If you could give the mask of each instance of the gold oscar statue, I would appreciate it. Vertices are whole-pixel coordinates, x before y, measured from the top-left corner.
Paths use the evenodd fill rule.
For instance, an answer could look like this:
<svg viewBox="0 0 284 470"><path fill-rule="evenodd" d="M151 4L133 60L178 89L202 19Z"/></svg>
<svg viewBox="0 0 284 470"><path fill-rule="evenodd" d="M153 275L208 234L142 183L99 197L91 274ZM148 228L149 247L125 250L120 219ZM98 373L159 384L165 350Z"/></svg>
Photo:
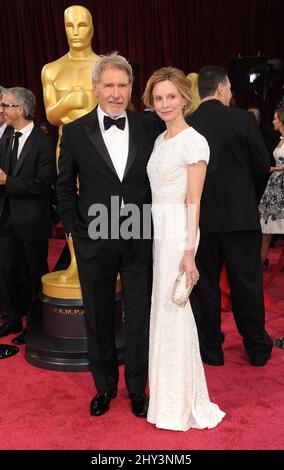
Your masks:
<svg viewBox="0 0 284 470"><path fill-rule="evenodd" d="M59 127L59 135L56 154L58 164L59 152L59 146L62 133L62 126L84 115L94 109L97 103L92 87L92 69L98 57L92 50L91 43L94 31L92 17L89 11L83 6L74 5L64 10L64 23L69 46L69 52L55 61L47 64L43 67L42 76L43 93L47 119L53 125ZM76 299L81 298L81 292L72 240L67 240L71 257L71 262L67 270L54 272L43 277L43 293L51 297Z"/></svg>
<svg viewBox="0 0 284 470"><path fill-rule="evenodd" d="M198 81L197 83L198 78L198 74L193 72L187 75L187 79L191 82L191 89L193 96L193 101L190 113L193 113L199 106L201 102L201 101L198 90Z"/></svg>
<svg viewBox="0 0 284 470"><path fill-rule="evenodd" d="M37 367L54 370L76 372L89 370L89 363L82 294L80 285L72 239L67 239L68 245L71 257L71 262L68 269L49 273L42 277L42 291L41 300L43 308L43 325L30 331L26 341L26 360ZM62 126L86 114L95 108L97 101L92 90L92 70L99 57L91 49L91 42L93 35L93 28L92 17L89 11L82 6L75 5L66 9L64 13L65 28L69 46L69 52L55 61L45 65L42 71L42 82L45 108L48 121L53 125L59 127L59 135L57 149L57 164L59 156L59 148L62 132ZM121 285L119 279L116 284L116 341L119 362L122 362L124 350L123 315L121 299Z"/></svg>

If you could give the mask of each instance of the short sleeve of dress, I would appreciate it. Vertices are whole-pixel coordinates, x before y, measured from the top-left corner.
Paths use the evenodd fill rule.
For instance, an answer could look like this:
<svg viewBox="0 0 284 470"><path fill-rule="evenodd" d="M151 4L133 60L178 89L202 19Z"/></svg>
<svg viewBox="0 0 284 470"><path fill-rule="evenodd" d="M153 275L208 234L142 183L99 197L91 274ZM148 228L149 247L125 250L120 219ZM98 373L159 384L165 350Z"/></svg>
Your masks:
<svg viewBox="0 0 284 470"><path fill-rule="evenodd" d="M183 152L184 158L184 163L188 165L189 164L194 164L200 161L205 161L208 165L210 152L208 143L204 136L203 136L192 128L190 128L190 132L185 135Z"/></svg>
<svg viewBox="0 0 284 470"><path fill-rule="evenodd" d="M157 146L158 146L162 139L166 131L163 131L163 132L159 134L155 140L153 150L155 150Z"/></svg>

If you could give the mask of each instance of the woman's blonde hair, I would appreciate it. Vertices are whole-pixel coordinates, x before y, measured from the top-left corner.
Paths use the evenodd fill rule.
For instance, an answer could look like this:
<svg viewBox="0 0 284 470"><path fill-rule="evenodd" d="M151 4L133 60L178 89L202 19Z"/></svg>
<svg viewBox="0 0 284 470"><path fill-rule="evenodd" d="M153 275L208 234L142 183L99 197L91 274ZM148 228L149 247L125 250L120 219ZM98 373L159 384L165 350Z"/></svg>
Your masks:
<svg viewBox="0 0 284 470"><path fill-rule="evenodd" d="M155 85L159 83L167 80L171 82L175 85L177 89L185 100L186 104L183 110L183 115L187 116L190 112L193 100L193 96L191 90L191 83L186 77L183 71L179 69L172 67L164 67L154 72L147 82L146 88L144 92L142 97L144 104L147 108L154 109L153 96L153 89Z"/></svg>
<svg viewBox="0 0 284 470"><path fill-rule="evenodd" d="M281 123L284 124L284 107L282 106L280 107L275 110L275 114L277 114L277 116Z"/></svg>

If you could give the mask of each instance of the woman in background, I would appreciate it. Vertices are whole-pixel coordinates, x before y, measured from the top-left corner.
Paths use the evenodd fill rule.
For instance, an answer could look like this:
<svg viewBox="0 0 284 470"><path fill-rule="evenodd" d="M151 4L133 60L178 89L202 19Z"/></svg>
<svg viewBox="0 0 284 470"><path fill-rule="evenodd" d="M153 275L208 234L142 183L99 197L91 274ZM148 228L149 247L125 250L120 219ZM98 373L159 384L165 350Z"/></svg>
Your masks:
<svg viewBox="0 0 284 470"><path fill-rule="evenodd" d="M273 153L277 165L270 168L271 174L265 190L259 205L260 219L263 235L261 253L261 259L263 266L268 265L268 250L271 242L272 234L284 234L284 228L284 155L284 107L275 110L273 123L274 129L279 131L281 134L280 141L275 149Z"/></svg>

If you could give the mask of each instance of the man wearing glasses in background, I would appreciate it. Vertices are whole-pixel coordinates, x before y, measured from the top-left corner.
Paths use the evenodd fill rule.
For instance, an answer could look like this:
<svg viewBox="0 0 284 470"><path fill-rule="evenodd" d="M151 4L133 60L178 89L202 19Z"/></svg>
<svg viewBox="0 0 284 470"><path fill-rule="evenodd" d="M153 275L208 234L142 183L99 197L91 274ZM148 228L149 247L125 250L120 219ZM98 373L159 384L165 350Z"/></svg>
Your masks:
<svg viewBox="0 0 284 470"><path fill-rule="evenodd" d="M32 92L24 88L16 87L5 90L0 105L0 111L4 116L7 125L13 127L13 133L9 134L1 139L0 152L0 311L5 312L5 319L0 329L0 337L22 331L21 317L23 313L23 306L22 287L25 281L19 277L19 265L23 262L28 282L28 287L32 295L29 305L24 306L29 310L27 322L28 329L32 322L41 322L41 307L38 296L41 291L41 276L48 272L47 258L48 250L48 240L51 230L51 212L50 195L54 174L55 150L51 138L34 125L33 118L35 107L35 98ZM11 341L15 344L25 344L25 332Z"/></svg>

